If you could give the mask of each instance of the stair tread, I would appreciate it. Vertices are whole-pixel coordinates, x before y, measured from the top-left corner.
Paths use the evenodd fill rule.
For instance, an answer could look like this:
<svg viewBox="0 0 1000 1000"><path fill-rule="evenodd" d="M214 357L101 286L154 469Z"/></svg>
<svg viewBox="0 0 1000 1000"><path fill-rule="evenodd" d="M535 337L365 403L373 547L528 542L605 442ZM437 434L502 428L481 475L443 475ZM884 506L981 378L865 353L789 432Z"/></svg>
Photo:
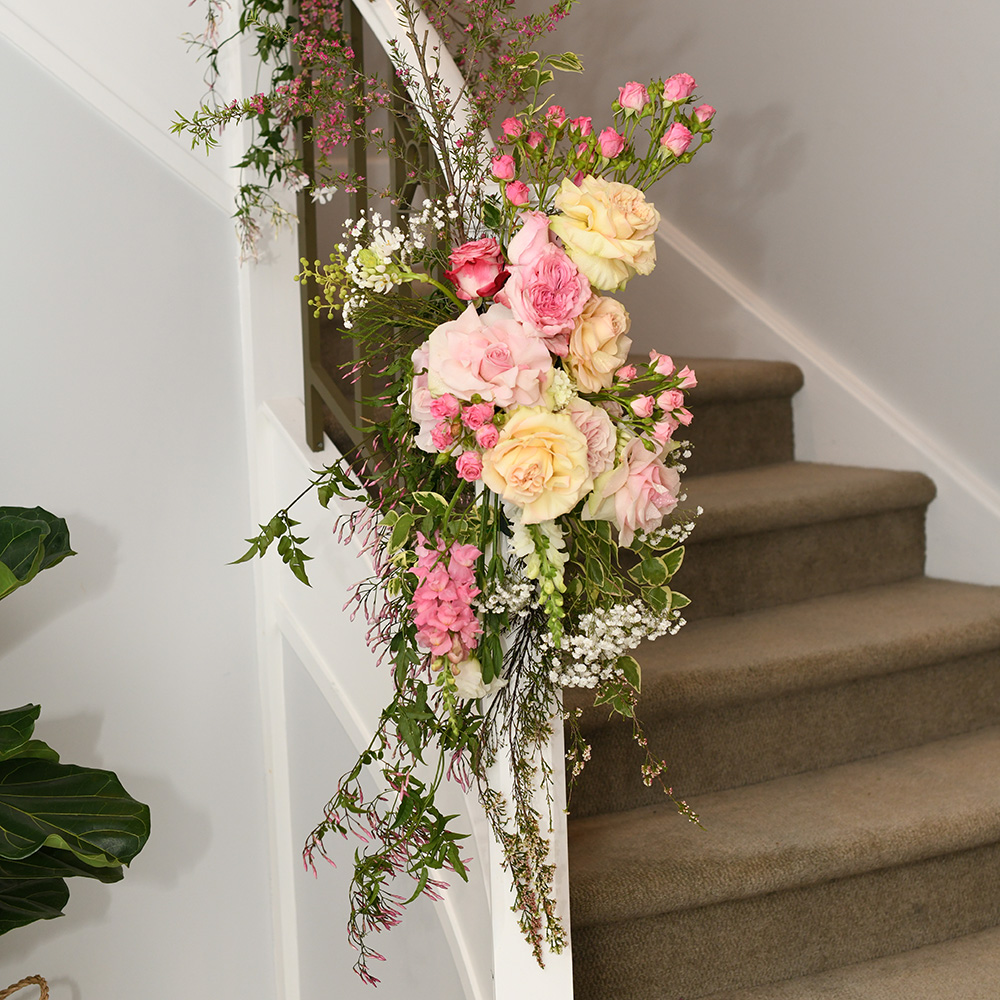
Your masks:
<svg viewBox="0 0 1000 1000"><path fill-rule="evenodd" d="M803 386L803 375L798 366L789 362L734 359L675 358L675 364L688 366L695 371L699 385L687 391L692 405L718 401L737 401L792 396Z"/></svg>
<svg viewBox="0 0 1000 1000"><path fill-rule="evenodd" d="M573 921L578 927L634 919L833 880L1000 841L1000 727L992 727L913 748L699 797L694 806L703 818L704 830L681 819L669 803L569 821Z"/></svg>
<svg viewBox="0 0 1000 1000"><path fill-rule="evenodd" d="M1000 928L995 928L878 959L835 969L816 975L751 988L712 994L704 1000L995 1000L1000 990Z"/></svg>
<svg viewBox="0 0 1000 1000"><path fill-rule="evenodd" d="M789 462L686 478L686 507L702 506L704 511L688 544L695 544L719 538L857 517L893 510L926 505L936 496L933 482L923 473L804 462Z"/></svg>
<svg viewBox="0 0 1000 1000"><path fill-rule="evenodd" d="M792 691L822 687L863 677L914 668L1000 648L1000 588L919 577L739 614L689 622L678 634L647 644L642 653L643 686L641 708L644 719L776 696ZM609 724L606 712L593 712L587 728ZM573 694L566 701L573 708L593 699Z"/></svg>

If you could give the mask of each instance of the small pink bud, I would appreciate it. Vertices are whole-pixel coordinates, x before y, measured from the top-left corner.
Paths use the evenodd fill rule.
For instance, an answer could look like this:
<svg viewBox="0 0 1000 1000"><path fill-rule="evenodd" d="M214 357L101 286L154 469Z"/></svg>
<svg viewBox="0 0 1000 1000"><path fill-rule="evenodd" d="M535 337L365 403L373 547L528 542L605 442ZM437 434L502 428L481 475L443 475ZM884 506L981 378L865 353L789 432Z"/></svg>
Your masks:
<svg viewBox="0 0 1000 1000"><path fill-rule="evenodd" d="M454 440L454 432L449 422L441 421L432 429L431 436L432 442L435 448L439 451L444 451L448 449Z"/></svg>
<svg viewBox="0 0 1000 1000"><path fill-rule="evenodd" d="M677 374L681 379L680 388L689 388L697 385L697 379L694 371L685 365Z"/></svg>
<svg viewBox="0 0 1000 1000"><path fill-rule="evenodd" d="M675 156L680 156L690 147L692 139L692 132L680 122L673 122L660 140L661 146Z"/></svg>
<svg viewBox="0 0 1000 1000"><path fill-rule="evenodd" d="M530 148L534 149L544 142L544 135L537 131L532 131L528 136L527 143Z"/></svg>
<svg viewBox="0 0 1000 1000"><path fill-rule="evenodd" d="M526 184L521 181L513 181L506 186L505 194L508 201L513 205L519 207L528 204L530 197L530 192Z"/></svg>
<svg viewBox="0 0 1000 1000"><path fill-rule="evenodd" d="M694 78L685 73L680 73L669 78L664 84L664 102L675 103L686 100L694 92L696 85Z"/></svg>
<svg viewBox="0 0 1000 1000"><path fill-rule="evenodd" d="M677 418L683 426L688 426L692 422L693 416L689 410L685 408L681 408L675 412Z"/></svg>
<svg viewBox="0 0 1000 1000"><path fill-rule="evenodd" d="M657 403L660 408L669 413L684 406L684 394L678 389L674 389L663 392L657 397Z"/></svg>
<svg viewBox="0 0 1000 1000"><path fill-rule="evenodd" d="M703 123L714 117L716 113L716 109L710 105L706 104L703 104L694 109L693 114L698 121Z"/></svg>
<svg viewBox="0 0 1000 1000"><path fill-rule="evenodd" d="M645 87L636 81L627 83L624 87L619 88L619 104L627 111L638 112L650 102L649 94Z"/></svg>
<svg viewBox="0 0 1000 1000"><path fill-rule="evenodd" d="M494 405L491 403L480 403L478 404L469 404L463 410L461 419L463 424L470 430L474 431L481 427L486 421L492 419L494 412Z"/></svg>
<svg viewBox="0 0 1000 1000"><path fill-rule="evenodd" d="M627 382L633 380L637 375L637 371L634 365L629 364L622 367L616 372L616 374L619 380Z"/></svg>
<svg viewBox="0 0 1000 1000"><path fill-rule="evenodd" d="M518 118L512 117L508 117L502 123L502 130L505 138L509 140L518 138L523 134L524 128L523 124Z"/></svg>
<svg viewBox="0 0 1000 1000"><path fill-rule="evenodd" d="M515 162L512 156L508 155L503 155L492 158L491 164L493 175L500 180L513 180L516 170Z"/></svg>
<svg viewBox="0 0 1000 1000"><path fill-rule="evenodd" d="M477 445L486 450L495 447L499 438L499 432L495 426L491 423L483 425L476 430L475 437Z"/></svg>
<svg viewBox="0 0 1000 1000"><path fill-rule="evenodd" d="M557 105L551 105L546 112L546 119L549 124L558 127L562 125L566 120L566 114L564 108Z"/></svg>
<svg viewBox="0 0 1000 1000"><path fill-rule="evenodd" d="M644 395L636 398L630 403L630 407L637 417L644 418L651 417L654 409L654 400L652 396L648 395Z"/></svg>
<svg viewBox="0 0 1000 1000"><path fill-rule="evenodd" d="M655 440L661 443L665 443L671 438L673 433L679 425L678 421L671 417L666 417L665 419L654 424L652 435Z"/></svg>
<svg viewBox="0 0 1000 1000"><path fill-rule="evenodd" d="M456 470L459 476L463 479L470 482L480 480L482 473L482 459L478 452L471 450L467 450L456 460Z"/></svg>
<svg viewBox="0 0 1000 1000"><path fill-rule="evenodd" d="M661 354L655 350L651 350L649 355L650 357L650 362L658 373L665 376L670 376L673 372L675 367L672 358L668 355Z"/></svg>
<svg viewBox="0 0 1000 1000"><path fill-rule="evenodd" d="M592 119L589 117L579 117L571 120L570 124L573 129L577 130L582 137L589 136L592 132Z"/></svg>
<svg viewBox="0 0 1000 1000"><path fill-rule="evenodd" d="M599 135L598 140L602 156L611 159L618 156L624 150L625 144L625 138L610 127L606 127Z"/></svg>

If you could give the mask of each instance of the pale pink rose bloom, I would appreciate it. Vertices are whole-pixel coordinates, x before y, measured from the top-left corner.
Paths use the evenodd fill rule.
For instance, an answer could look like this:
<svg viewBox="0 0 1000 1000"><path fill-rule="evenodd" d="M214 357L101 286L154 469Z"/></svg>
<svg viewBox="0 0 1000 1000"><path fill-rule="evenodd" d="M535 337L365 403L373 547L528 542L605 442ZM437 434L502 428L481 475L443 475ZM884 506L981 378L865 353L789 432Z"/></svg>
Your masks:
<svg viewBox="0 0 1000 1000"><path fill-rule="evenodd" d="M636 378L637 374L637 370L634 365L629 364L621 367L615 374L619 380L627 382Z"/></svg>
<svg viewBox="0 0 1000 1000"><path fill-rule="evenodd" d="M694 109L693 115L699 122L703 123L714 117L716 113L716 109L710 105L706 104L703 104Z"/></svg>
<svg viewBox="0 0 1000 1000"><path fill-rule="evenodd" d="M657 373L666 376L670 376L673 372L675 367L672 358L668 355L662 354L652 349L649 354L650 358L650 363L654 366Z"/></svg>
<svg viewBox="0 0 1000 1000"><path fill-rule="evenodd" d="M671 412L676 409L684 406L684 395L678 388L661 393L657 399L657 403L661 409L667 412Z"/></svg>
<svg viewBox="0 0 1000 1000"><path fill-rule="evenodd" d="M625 139L611 127L606 127L599 135L598 140L602 156L610 159L616 157L624 150L625 144Z"/></svg>
<svg viewBox="0 0 1000 1000"><path fill-rule="evenodd" d="M679 421L668 415L662 420L654 424L652 432L652 437L661 444L668 442L679 425Z"/></svg>
<svg viewBox="0 0 1000 1000"><path fill-rule="evenodd" d="M648 91L642 84L632 81L619 89L619 103L623 109L638 112L650 102Z"/></svg>
<svg viewBox="0 0 1000 1000"><path fill-rule="evenodd" d="M478 452L471 450L467 450L456 460L456 470L459 476L463 479L471 482L479 480L482 474L482 459Z"/></svg>
<svg viewBox="0 0 1000 1000"><path fill-rule="evenodd" d="M541 212L522 212L523 225L508 247L509 265L511 276L504 288L502 302L509 307L520 322L543 338L549 350L562 357L566 354L570 334L591 293L589 282L578 270L562 248L549 241L548 218Z"/></svg>
<svg viewBox="0 0 1000 1000"><path fill-rule="evenodd" d="M511 180L515 177L516 169L515 162L512 156L508 155L503 155L491 158L491 166L493 176L500 180Z"/></svg>
<svg viewBox="0 0 1000 1000"><path fill-rule="evenodd" d="M512 117L508 117L502 123L502 131L506 139L515 139L519 137L523 134L524 128L523 124L518 118Z"/></svg>
<svg viewBox="0 0 1000 1000"><path fill-rule="evenodd" d="M481 403L477 404L470 404L463 409L461 417L462 423L469 429L475 431L487 421L492 419L494 412L494 405L491 403Z"/></svg>
<svg viewBox="0 0 1000 1000"><path fill-rule="evenodd" d="M563 107L556 105L551 105L546 112L546 119L549 124L553 124L558 127L562 125L566 120L566 114Z"/></svg>
<svg viewBox="0 0 1000 1000"><path fill-rule="evenodd" d="M495 304L481 317L471 303L458 319L440 325L431 334L426 344L429 388L436 396L448 392L468 402L476 392L485 401L504 407L515 405L531 406L540 404L551 375L551 358L543 341L516 321L508 309Z"/></svg>
<svg viewBox="0 0 1000 1000"><path fill-rule="evenodd" d="M452 251L448 258L452 270L445 271L445 275L456 287L456 295L464 301L494 295L503 285L509 276L501 247L494 238L490 237L466 243Z"/></svg>
<svg viewBox="0 0 1000 1000"><path fill-rule="evenodd" d="M579 117L571 120L570 124L573 129L578 130L582 137L588 137L592 132L592 119L589 117Z"/></svg>
<svg viewBox="0 0 1000 1000"><path fill-rule="evenodd" d="M664 84L664 101L670 103L684 101L694 92L696 85L694 78L685 73L680 73L669 78Z"/></svg>
<svg viewBox="0 0 1000 1000"><path fill-rule="evenodd" d="M528 136L527 143L530 148L534 149L544 142L544 135L537 131L532 131Z"/></svg>
<svg viewBox="0 0 1000 1000"><path fill-rule="evenodd" d="M646 418L651 417L655 407L654 398L650 395L643 395L632 400L630 407L635 415L640 418Z"/></svg>
<svg viewBox="0 0 1000 1000"><path fill-rule="evenodd" d="M588 447L587 457L589 470L592 477L596 478L611 468L614 463L616 444L616 431L607 411L577 396L567 406L565 410L570 416L574 423L587 439Z"/></svg>
<svg viewBox="0 0 1000 1000"><path fill-rule="evenodd" d="M630 545L637 530L648 532L656 530L662 522L664 516L676 506L679 489L679 477L675 469L666 468L661 460L659 450L649 451L641 438L634 438L626 447L619 465L595 480L593 492L584 506L583 520L610 520L619 529L619 544L626 546Z"/></svg>
<svg viewBox="0 0 1000 1000"><path fill-rule="evenodd" d="M697 380L694 371L685 366L677 373L681 379L680 388L689 388L697 385Z"/></svg>
<svg viewBox="0 0 1000 1000"><path fill-rule="evenodd" d="M679 122L673 122L661 138L660 143L663 148L668 150L676 156L682 155L690 147L692 140L692 134L688 128Z"/></svg>
<svg viewBox="0 0 1000 1000"><path fill-rule="evenodd" d="M459 404L457 399L448 392L432 401L430 405L430 411L433 416L439 419L450 419L459 414Z"/></svg>
<svg viewBox="0 0 1000 1000"><path fill-rule="evenodd" d="M434 446L431 435L437 419L431 412L433 397L428 387L428 376L427 371L428 363L425 345L414 351L411 357L415 374L412 383L410 403L410 415L412 420L418 424L418 431L415 437L415 445L425 452L432 453L438 450Z"/></svg>
<svg viewBox="0 0 1000 1000"><path fill-rule="evenodd" d="M499 432L495 425L491 423L482 426L475 431L475 437L477 445L482 448L487 450L494 447L497 443L499 438Z"/></svg>
<svg viewBox="0 0 1000 1000"><path fill-rule="evenodd" d="M506 186L505 195L508 201L515 206L522 206L527 204L530 200L530 193L529 189L525 183L521 181L513 181Z"/></svg>

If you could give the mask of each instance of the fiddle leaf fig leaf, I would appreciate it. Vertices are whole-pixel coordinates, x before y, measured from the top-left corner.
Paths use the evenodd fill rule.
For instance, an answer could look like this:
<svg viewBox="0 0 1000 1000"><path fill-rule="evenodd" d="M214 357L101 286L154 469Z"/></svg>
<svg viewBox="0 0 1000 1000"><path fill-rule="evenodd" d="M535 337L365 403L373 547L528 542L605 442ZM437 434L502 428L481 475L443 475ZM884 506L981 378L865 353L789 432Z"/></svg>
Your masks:
<svg viewBox="0 0 1000 1000"><path fill-rule="evenodd" d="M20 747L27 743L33 733L34 725L40 714L41 706L29 704L16 709L0 711L0 757L13 756Z"/></svg>
<svg viewBox="0 0 1000 1000"><path fill-rule="evenodd" d="M63 915L63 909L69 897L69 890L63 878L31 878L21 879L0 877L0 934L42 919L51 919Z"/></svg>
<svg viewBox="0 0 1000 1000"><path fill-rule="evenodd" d="M0 599L30 581L40 571L55 565L67 556L75 554L70 547L68 528L64 519L56 517L40 507L30 508L0 506Z"/></svg>

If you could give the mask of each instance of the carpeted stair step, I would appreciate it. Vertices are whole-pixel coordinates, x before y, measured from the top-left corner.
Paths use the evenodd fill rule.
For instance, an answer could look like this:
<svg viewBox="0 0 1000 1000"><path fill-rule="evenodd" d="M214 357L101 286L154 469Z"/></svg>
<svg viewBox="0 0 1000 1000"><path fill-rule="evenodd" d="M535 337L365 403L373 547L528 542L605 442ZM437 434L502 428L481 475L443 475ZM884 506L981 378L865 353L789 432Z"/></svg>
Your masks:
<svg viewBox="0 0 1000 1000"><path fill-rule="evenodd" d="M688 1000L819 972L928 945L1000 925L1000 728L992 727L890 754L700 797L694 804L707 823L703 831L680 818L668 804L570 821L570 856L576 1000Z"/></svg>
<svg viewBox="0 0 1000 1000"><path fill-rule="evenodd" d="M817 975L748 989L713 994L705 1000L995 1000L1000 994L1000 927L991 929L915 950L841 968Z"/></svg>
<svg viewBox="0 0 1000 1000"><path fill-rule="evenodd" d="M904 581L731 616L691 622L677 635L646 645L642 658L643 684L639 711L652 749L670 764L669 781L684 796L738 786L912 746L1000 722L1000 588L917 577ZM589 709L580 724L594 752L572 792L571 805L575 817L633 808L658 801L657 791L637 781L643 757L626 725L603 709ZM588 691L567 691L567 707L583 706L593 701Z"/></svg>
<svg viewBox="0 0 1000 1000"><path fill-rule="evenodd" d="M688 478L686 507L702 506L705 511L688 543L691 556L676 579L677 588L692 598L691 618L730 614L912 577L923 572L925 511L935 492L933 483L921 473L792 462Z"/></svg>
<svg viewBox="0 0 1000 1000"><path fill-rule="evenodd" d="M687 462L690 473L700 475L791 461L794 456L794 443L791 398L803 385L802 371L796 366L787 362L705 359L676 359L678 365L686 364L697 372L698 385L689 391L689 402L696 416L690 427L679 429L675 437L691 441L694 446L692 458Z"/></svg>

